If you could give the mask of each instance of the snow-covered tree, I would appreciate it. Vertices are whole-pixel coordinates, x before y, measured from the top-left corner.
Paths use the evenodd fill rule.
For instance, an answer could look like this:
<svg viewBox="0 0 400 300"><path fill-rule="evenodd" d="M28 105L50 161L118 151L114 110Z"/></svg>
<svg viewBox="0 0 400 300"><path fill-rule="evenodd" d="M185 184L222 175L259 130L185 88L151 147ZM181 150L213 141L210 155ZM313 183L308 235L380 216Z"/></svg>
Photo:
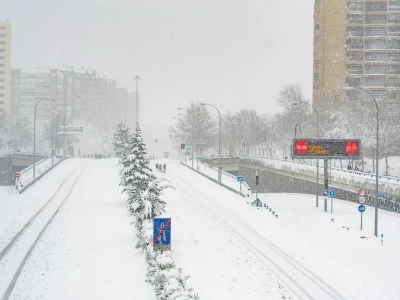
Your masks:
<svg viewBox="0 0 400 300"><path fill-rule="evenodd" d="M132 137L129 129L125 124L121 123L119 123L116 128L116 132L114 134L114 142L113 140L114 151L117 156L121 160L123 159L128 152L130 148L131 142Z"/></svg>

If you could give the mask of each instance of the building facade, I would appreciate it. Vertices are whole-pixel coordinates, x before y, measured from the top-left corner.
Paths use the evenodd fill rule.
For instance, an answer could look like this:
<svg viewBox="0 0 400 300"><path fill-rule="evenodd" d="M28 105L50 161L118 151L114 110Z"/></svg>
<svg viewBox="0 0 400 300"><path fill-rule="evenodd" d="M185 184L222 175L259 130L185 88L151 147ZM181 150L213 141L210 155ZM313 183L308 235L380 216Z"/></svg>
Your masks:
<svg viewBox="0 0 400 300"><path fill-rule="evenodd" d="M0 113L4 114L8 117L11 113L11 25L7 22L0 22Z"/></svg>
<svg viewBox="0 0 400 300"><path fill-rule="evenodd" d="M382 100L387 102L400 101L400 1L396 0L315 0L314 15L314 46L313 89L313 103L318 107L328 103L335 106L346 98L342 90L344 86L361 87L371 92L377 100Z"/></svg>

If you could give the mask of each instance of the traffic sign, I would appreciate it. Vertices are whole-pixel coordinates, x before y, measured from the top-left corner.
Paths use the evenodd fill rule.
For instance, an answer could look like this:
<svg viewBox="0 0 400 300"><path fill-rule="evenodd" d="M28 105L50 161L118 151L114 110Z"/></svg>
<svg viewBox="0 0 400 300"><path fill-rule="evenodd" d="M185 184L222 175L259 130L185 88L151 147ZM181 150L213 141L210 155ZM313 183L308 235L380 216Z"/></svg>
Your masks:
<svg viewBox="0 0 400 300"><path fill-rule="evenodd" d="M154 218L153 221L153 250L156 251L171 250L171 218Z"/></svg>
<svg viewBox="0 0 400 300"><path fill-rule="evenodd" d="M366 198L363 196L359 196L358 199L358 203L363 204L366 202Z"/></svg>
<svg viewBox="0 0 400 300"><path fill-rule="evenodd" d="M335 190L330 190L329 193L329 197L334 198L336 194Z"/></svg>
<svg viewBox="0 0 400 300"><path fill-rule="evenodd" d="M362 197L366 195L367 193L367 191L365 189L361 188L358 190L358 195Z"/></svg>
<svg viewBox="0 0 400 300"><path fill-rule="evenodd" d="M18 172L15 173L15 178L18 179L21 177L21 174Z"/></svg>
<svg viewBox="0 0 400 300"><path fill-rule="evenodd" d="M242 181L246 181L245 180L244 176L237 176L237 181L244 182Z"/></svg>
<svg viewBox="0 0 400 300"><path fill-rule="evenodd" d="M328 190L323 190L323 197L328 197L329 196L329 192L331 191Z"/></svg>
<svg viewBox="0 0 400 300"><path fill-rule="evenodd" d="M358 208L359 212L363 213L365 210L365 206L361 204L361 205L358 206Z"/></svg>
<svg viewBox="0 0 400 300"><path fill-rule="evenodd" d="M181 149L185 149L185 144L182 143L181 145Z"/></svg>

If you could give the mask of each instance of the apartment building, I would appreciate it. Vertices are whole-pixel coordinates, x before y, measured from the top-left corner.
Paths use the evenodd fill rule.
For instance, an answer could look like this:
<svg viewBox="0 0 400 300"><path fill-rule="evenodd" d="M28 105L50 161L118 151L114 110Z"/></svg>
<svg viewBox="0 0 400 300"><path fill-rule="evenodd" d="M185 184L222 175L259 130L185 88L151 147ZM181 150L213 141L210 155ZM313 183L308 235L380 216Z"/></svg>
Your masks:
<svg viewBox="0 0 400 300"><path fill-rule="evenodd" d="M11 25L7 22L0 22L0 113L5 113L8 117L11 113Z"/></svg>
<svg viewBox="0 0 400 300"><path fill-rule="evenodd" d="M389 102L400 101L400 1L390 0L315 0L314 13L314 46L313 89L313 103L317 106L322 106L325 102L334 105L345 99L344 94L341 89L345 86L361 87L371 92L377 100Z"/></svg>

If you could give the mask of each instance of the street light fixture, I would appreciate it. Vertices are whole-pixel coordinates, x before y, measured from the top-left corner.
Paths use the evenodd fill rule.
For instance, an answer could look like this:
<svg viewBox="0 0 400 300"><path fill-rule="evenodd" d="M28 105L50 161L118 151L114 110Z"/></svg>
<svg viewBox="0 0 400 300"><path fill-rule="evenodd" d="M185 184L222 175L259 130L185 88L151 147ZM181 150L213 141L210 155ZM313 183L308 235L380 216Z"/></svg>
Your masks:
<svg viewBox="0 0 400 300"><path fill-rule="evenodd" d="M311 106L315 113L317 122L316 121L317 126L316 128L317 134L317 138L319 138L319 116L317 111L313 105L307 102L301 101L297 102L292 103L292 106L295 106L303 104L303 103L308 105ZM316 207L320 206L319 205L319 160L317 157L317 171L316 188L316 192L315 190L316 196ZM296 125L297 127L297 124Z"/></svg>
<svg viewBox="0 0 400 300"><path fill-rule="evenodd" d="M54 99L46 98L44 98L40 100L35 104L34 111L34 134L33 157L33 179L35 179L35 175L36 157L36 110L37 106L40 102L45 100L50 101L54 101Z"/></svg>
<svg viewBox="0 0 400 300"><path fill-rule="evenodd" d="M351 91L356 89L360 90L369 94L375 103L376 109L376 168L375 166L376 173L375 194L375 218L374 235L378 237L378 196L379 192L378 188L379 188L378 181L378 177L379 155L379 111L378 104L376 100L372 94L368 91L362 88L356 87L343 87L342 90L347 91Z"/></svg>
<svg viewBox="0 0 400 300"><path fill-rule="evenodd" d="M199 103L203 106L208 105L214 107L217 111L219 115L219 161L218 176L218 180L221 184L222 172L222 166L221 149L221 115L219 110L214 105L206 103Z"/></svg>

